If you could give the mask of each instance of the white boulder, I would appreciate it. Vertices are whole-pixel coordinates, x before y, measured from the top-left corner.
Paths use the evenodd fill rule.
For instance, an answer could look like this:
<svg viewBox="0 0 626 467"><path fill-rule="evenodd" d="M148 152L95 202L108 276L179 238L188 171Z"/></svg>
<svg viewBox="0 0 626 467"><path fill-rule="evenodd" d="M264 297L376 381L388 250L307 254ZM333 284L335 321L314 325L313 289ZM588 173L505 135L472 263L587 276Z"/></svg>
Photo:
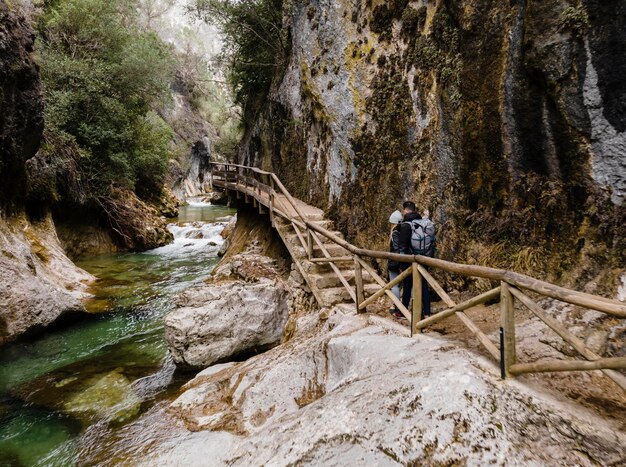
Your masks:
<svg viewBox="0 0 626 467"><path fill-rule="evenodd" d="M196 368L204 368L214 363L227 360L236 356L265 350L280 343L289 317L289 293L280 280L261 278L253 283L247 283L240 280L202 286L185 292L178 300L179 308L170 313L165 319L165 333L168 346L175 362L179 365Z"/></svg>

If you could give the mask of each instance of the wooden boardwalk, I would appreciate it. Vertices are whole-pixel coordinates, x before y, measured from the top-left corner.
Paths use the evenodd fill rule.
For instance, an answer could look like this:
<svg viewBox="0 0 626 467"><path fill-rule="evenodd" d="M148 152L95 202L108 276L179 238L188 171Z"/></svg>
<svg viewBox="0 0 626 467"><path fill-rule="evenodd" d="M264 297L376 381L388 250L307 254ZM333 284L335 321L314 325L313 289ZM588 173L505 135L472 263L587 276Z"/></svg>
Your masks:
<svg viewBox="0 0 626 467"><path fill-rule="evenodd" d="M332 231L332 223L325 219L322 211L292 197L275 174L255 168L232 164L214 163L211 184L255 205L261 213L267 213L292 257L293 261L320 306L325 307L341 304L352 306L358 312L366 312L368 307L384 296L388 297L410 322L411 334L418 335L421 330L452 316L459 318L498 363L503 377L540 372L600 370L626 392L626 376L617 370L626 370L626 357L605 358L588 349L584 342L544 311L529 294L534 294L602 312L617 318L626 319L626 303L568 289L510 271L472 265L461 264L417 255L403 255L359 248L346 241L340 232ZM518 363L516 355L515 316L515 302L528 309L582 356L584 360L554 360ZM496 288L457 304L424 267L461 275L484 278L499 284ZM465 310L499 298L501 313L500 342L494 342L466 315ZM421 319L421 296L422 278L437 292L448 308L432 316ZM395 260L411 265L393 281L389 283L380 276L372 265L371 259ZM411 309L404 307L391 291L392 287L408 276L412 276L414 297Z"/></svg>
<svg viewBox="0 0 626 467"><path fill-rule="evenodd" d="M289 252L299 272L310 289L320 307L331 307L335 305L354 303L355 277L352 257L349 251L324 237L317 237L318 243L313 239L311 259L309 258L306 234L294 224L281 216L273 216L272 222ZM271 207L293 218L298 217L298 211L303 215L305 220L325 229L332 229L332 223L324 218L323 211L294 198L295 207L284 194L275 193ZM233 192L237 198L251 202L263 212L268 212L270 204L270 194L266 191L259 191L256 187L227 181L219 176L213 178L213 185ZM380 288L367 272L363 278L365 289L376 292ZM314 258L337 257L350 257L349 261L328 262L310 261ZM343 238L342 232L332 231L338 238ZM351 286L347 289L340 277ZM333 270L338 269L340 276Z"/></svg>

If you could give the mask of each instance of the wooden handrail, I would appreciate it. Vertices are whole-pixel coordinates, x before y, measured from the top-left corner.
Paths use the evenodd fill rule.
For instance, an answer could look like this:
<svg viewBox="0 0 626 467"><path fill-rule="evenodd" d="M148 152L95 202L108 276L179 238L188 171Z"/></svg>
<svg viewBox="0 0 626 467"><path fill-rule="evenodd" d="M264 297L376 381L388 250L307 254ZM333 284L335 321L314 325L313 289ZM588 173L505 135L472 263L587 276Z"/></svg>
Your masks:
<svg viewBox="0 0 626 467"><path fill-rule="evenodd" d="M561 324L557 320L546 313L529 297L513 287L510 287L511 294L517 299L550 328L577 351L588 360L593 361L602 358L586 347L585 343L580 339L571 333ZM626 392L626 376L610 369L602 369L603 373L621 387Z"/></svg>
<svg viewBox="0 0 626 467"><path fill-rule="evenodd" d="M511 271L481 266L463 264L417 255L408 255L358 248L330 231L307 219L297 202L274 173L243 165L226 163L210 163L215 168L223 166L224 170L212 170L211 175L212 186L217 180L226 188L244 192L247 201L249 195L262 213L262 205L269 206L270 218L274 226L274 216L278 215L291 224L310 261L328 263L357 306L358 312L386 294L411 322L411 334L453 315L457 316L496 360L500 360L498 348L463 311L500 296L501 312L504 330L502 371L511 376L530 372L571 371L599 369L626 391L626 377L613 369L626 368L626 358L603 358L586 348L583 341L572 334L554 319L542 311L539 306L519 289L527 290L568 303L592 309L626 319L626 304L615 300L572 290ZM562 338L584 356L588 361L562 361L558 360L530 363L517 363L515 353L515 334L514 299L518 300ZM457 305L424 267L436 269L465 276L482 278L500 282L500 286ZM410 313L389 289L409 275L413 275L414 292L420 292L423 277L450 308L419 321L421 309L421 295L414 302ZM365 257L413 264L394 280L386 283L363 258ZM335 263L343 261L354 261L356 290L352 288ZM363 267L382 289L365 299L362 274ZM317 234L346 249L352 256L332 257ZM276 207L276 196L280 192L287 201L288 206L282 203L284 211ZM313 258L313 241L317 244L324 258ZM233 168L236 172L234 185L231 181ZM297 217L287 213L289 205ZM305 240L301 231L307 232ZM267 201L262 194L267 194Z"/></svg>
<svg viewBox="0 0 626 467"><path fill-rule="evenodd" d="M292 206L304 225L310 229L320 234L354 254L359 256L408 263L417 263L460 275L483 278L499 282L504 281L516 287L525 289L572 304L585 307L610 314L619 317L626 318L626 304L614 300L569 289L536 279L526 275L506 270L482 266L464 264L418 255L407 255L359 248L342 239L326 229L312 222L308 221L299 208L295 200L275 174L244 166L234 164L212 163L214 165L224 165L245 168L261 174L270 174L277 186Z"/></svg>

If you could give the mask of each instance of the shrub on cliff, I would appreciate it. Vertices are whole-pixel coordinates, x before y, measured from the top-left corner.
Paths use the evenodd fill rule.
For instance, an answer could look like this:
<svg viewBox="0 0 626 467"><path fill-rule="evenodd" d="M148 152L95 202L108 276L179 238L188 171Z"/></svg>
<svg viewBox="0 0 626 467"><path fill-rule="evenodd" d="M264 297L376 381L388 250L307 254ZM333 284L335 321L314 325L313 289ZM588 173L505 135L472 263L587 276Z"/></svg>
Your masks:
<svg viewBox="0 0 626 467"><path fill-rule="evenodd" d="M108 192L111 186L118 186L133 190L142 195L160 193L168 159L169 126L151 110L170 96L168 84L173 78L173 64L172 51L155 35L140 28L137 22L136 2L127 0L58 0L47 2L39 22L41 66L45 89L47 131L54 134L64 134L75 141L81 149L78 164L94 196L100 196Z"/></svg>
<svg viewBox="0 0 626 467"><path fill-rule="evenodd" d="M205 21L217 25L222 33L224 42L220 62L226 68L228 79L233 90L235 102L242 107L244 115L244 123L262 106L269 91L274 76L284 68L288 55L288 43L286 29L282 28L283 0L191 0L190 10Z"/></svg>

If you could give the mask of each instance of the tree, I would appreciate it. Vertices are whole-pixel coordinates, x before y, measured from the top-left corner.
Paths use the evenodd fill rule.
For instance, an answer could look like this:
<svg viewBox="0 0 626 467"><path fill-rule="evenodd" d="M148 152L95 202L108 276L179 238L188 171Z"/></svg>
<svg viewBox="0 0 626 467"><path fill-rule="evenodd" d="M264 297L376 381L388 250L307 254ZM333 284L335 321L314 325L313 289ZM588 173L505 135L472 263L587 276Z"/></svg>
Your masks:
<svg viewBox="0 0 626 467"><path fill-rule="evenodd" d="M144 25L145 30L152 30L154 22L159 19L171 10L175 4L177 0L137 0L137 7Z"/></svg>
<svg viewBox="0 0 626 467"><path fill-rule="evenodd" d="M66 135L68 138L52 138L56 140L73 139L81 150L79 165L95 198L105 193L114 185L130 189L146 196L160 192L168 158L167 125L150 111L170 96L169 84L173 79L173 59L171 50L153 33L145 32L138 26L136 3L130 0L65 0L47 5L39 25L42 75L46 90L46 121L49 132Z"/></svg>
<svg viewBox="0 0 626 467"><path fill-rule="evenodd" d="M228 80L233 90L235 102L243 108L244 116L252 114L260 107L267 96L274 76L284 69L288 55L288 45L286 33L282 26L283 0L192 0L188 10L208 23L216 24L223 36L224 48L219 57L221 65L225 67Z"/></svg>

